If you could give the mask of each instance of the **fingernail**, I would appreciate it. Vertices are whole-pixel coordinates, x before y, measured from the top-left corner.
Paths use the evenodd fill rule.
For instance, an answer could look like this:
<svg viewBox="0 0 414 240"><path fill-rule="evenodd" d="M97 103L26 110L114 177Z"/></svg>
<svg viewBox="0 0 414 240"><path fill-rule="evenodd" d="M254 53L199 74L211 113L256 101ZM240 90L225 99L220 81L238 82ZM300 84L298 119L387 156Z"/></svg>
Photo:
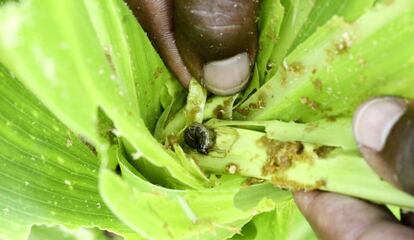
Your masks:
<svg viewBox="0 0 414 240"><path fill-rule="evenodd" d="M386 97L371 100L361 106L354 117L354 134L356 139L360 146L360 150L367 162L376 172L381 178L391 183L395 186L406 192L414 195L414 102L394 97Z"/></svg>
<svg viewBox="0 0 414 240"><path fill-rule="evenodd" d="M241 53L227 59L216 61L211 61L204 65L203 74L204 72L204 84L209 91L215 94L220 95L229 95L234 94L238 92L244 88L247 84L249 80L250 74L250 62L249 57L247 53Z"/></svg>
<svg viewBox="0 0 414 240"><path fill-rule="evenodd" d="M377 98L364 103L358 110L354 118L353 130L355 138L359 145L369 148L377 152L382 151L387 141L387 138L393 127L404 114L406 111L406 103L401 99L390 97L385 97L383 98Z"/></svg>

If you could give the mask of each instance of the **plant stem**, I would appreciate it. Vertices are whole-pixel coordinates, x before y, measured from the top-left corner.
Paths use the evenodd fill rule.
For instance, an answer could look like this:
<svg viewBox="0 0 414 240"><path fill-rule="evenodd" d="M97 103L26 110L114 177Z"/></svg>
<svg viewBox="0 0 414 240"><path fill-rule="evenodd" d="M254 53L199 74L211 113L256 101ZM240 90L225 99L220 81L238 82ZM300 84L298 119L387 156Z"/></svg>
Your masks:
<svg viewBox="0 0 414 240"><path fill-rule="evenodd" d="M380 203L394 205L414 210L414 197L402 192L386 182L381 180L369 167L357 151L345 150L343 148L302 142L298 140L294 130L291 138L297 141L285 142L269 138L266 133L245 129L230 127L218 127L214 129L217 135L216 140L216 145L208 155L202 155L192 151L188 153L204 170L220 174L234 174L267 180L279 187L294 190L307 190L320 189L345 194ZM323 129L316 129L314 134L323 133ZM286 132L285 137L290 133ZM274 129L278 129L275 124Z"/></svg>

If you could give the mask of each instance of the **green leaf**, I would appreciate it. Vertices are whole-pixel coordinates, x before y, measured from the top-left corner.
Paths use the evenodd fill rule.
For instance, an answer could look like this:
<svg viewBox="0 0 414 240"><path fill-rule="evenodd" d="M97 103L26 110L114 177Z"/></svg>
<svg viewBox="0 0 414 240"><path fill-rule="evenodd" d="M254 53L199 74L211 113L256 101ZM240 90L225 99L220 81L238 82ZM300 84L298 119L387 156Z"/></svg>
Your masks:
<svg viewBox="0 0 414 240"><path fill-rule="evenodd" d="M255 226L256 231L256 235L255 239L259 240L262 239L288 239L288 227L291 221L290 220L293 215L294 204L293 200L283 204L279 204L274 210L266 213L261 214L252 219L252 222Z"/></svg>
<svg viewBox="0 0 414 240"><path fill-rule="evenodd" d="M0 178L0 239L7 239L20 240L26 239L33 224L60 224L72 229L82 227L97 227L122 234L129 234L133 232L115 217L102 201L98 191L98 179L99 161L93 153L81 140L54 117L43 105L0 65L0 157L1 161Z"/></svg>
<svg viewBox="0 0 414 240"><path fill-rule="evenodd" d="M344 22L342 18L334 18L328 23L295 49L286 59L285 63L277 74L258 91L238 108L234 118L256 120L276 120L309 122L323 118L350 117L358 105L372 96L385 95L396 95L409 98L414 98L413 89L414 63L412 56L414 52L414 45L406 45L414 36L414 1L402 0L389 5L376 7L353 23Z"/></svg>
<svg viewBox="0 0 414 240"><path fill-rule="evenodd" d="M121 90L127 97L129 102L133 103L132 110L139 109L141 116L149 129L153 129L154 125L160 114L161 110L160 98L162 91L159 90L165 88L172 83L177 83L165 66L148 39L147 36L137 24L135 19L123 4L122 1L116 1L112 0L103 2L97 1L85 1L88 13L99 39L100 45L104 50L108 61L113 71L114 77L122 80L124 86ZM170 93L173 95L179 94L177 93Z"/></svg>
<svg viewBox="0 0 414 240"><path fill-rule="evenodd" d="M190 83L189 92L189 93L187 97L187 103L185 108L186 122L186 126L189 126L192 122L202 123L204 118L204 110L206 102L207 96L207 92L196 80L192 79Z"/></svg>
<svg viewBox="0 0 414 240"><path fill-rule="evenodd" d="M240 187L240 178L235 178L230 185L223 184L211 189L199 190L172 190L153 185L137 176L136 171L123 157L121 150L112 147L111 156L118 158L122 173L122 178L107 170L101 173L100 189L105 202L117 215L121 219L137 232L147 239L203 239L207 238L222 239L232 236L252 217L258 213L271 210L275 206L276 202L285 201L291 198L289 193L273 187L271 184L254 185L250 187Z"/></svg>
<svg viewBox="0 0 414 240"><path fill-rule="evenodd" d="M268 66L268 62L271 55L275 46L279 40L279 33L282 22L284 15L284 8L280 2L280 0L264 0L261 4L261 9L259 23L259 30L260 34L259 39L259 47L257 60L256 65L259 73L260 83L263 84Z"/></svg>
<svg viewBox="0 0 414 240"><path fill-rule="evenodd" d="M297 0L281 0L284 10L283 22L281 24L279 32L278 38L273 47L273 50L271 55L266 66L267 67L271 68L271 72L265 77L265 81L268 81L269 77L273 76L278 67L282 62L294 40L299 32L298 30L305 24L309 15L313 5L316 0L305 1ZM276 23L275 26L277 29L280 23Z"/></svg>
<svg viewBox="0 0 414 240"><path fill-rule="evenodd" d="M311 34L315 32L317 28L323 25L334 16L341 16L347 21L352 21L356 19L368 10L372 5L375 0L359 0L337 1L313 0L309 1L291 0L283 0L282 3L285 9L285 14L279 36L279 40L274 43L273 52L267 64L267 66L270 70L266 77L265 81L268 81L277 72L285 57L301 43L308 38ZM274 25L277 28L279 28L279 23Z"/></svg>
<svg viewBox="0 0 414 240"><path fill-rule="evenodd" d="M172 185L183 186L201 187L204 183L194 177L176 162L152 136L145 124L155 125L154 119L158 117L161 105L160 101L154 92L160 92L163 80L167 81L165 68L129 9L122 0L107 0L98 2L91 0L63 0L58 2L53 0L36 1L28 0L18 4L8 4L0 10L0 60L19 77L19 78L59 119L75 132L80 134L93 144L105 159L107 146L99 136L97 112L99 107L113 121L115 128L112 132L119 137L123 137L132 147L132 153L139 152L147 162L153 172L162 175L166 179L171 179ZM152 65L142 64L147 60L156 62Z"/></svg>
<svg viewBox="0 0 414 240"><path fill-rule="evenodd" d="M178 136L182 131L190 122L187 118L187 112L191 112L191 108L196 113L203 116L203 121L213 118L231 120L233 117L233 106L238 96L238 94L231 96L214 96L208 99L205 103L205 105L201 105L195 101L187 100L187 104L177 112L169 116L163 115L160 119L158 125L164 126L164 129L160 129L160 131L157 136L160 141L164 141L168 136ZM204 109L203 114L199 111ZM164 120L170 117L169 121ZM199 101L203 101L200 98ZM204 99L204 96L201 97ZM192 94L196 94L196 92Z"/></svg>
<svg viewBox="0 0 414 240"><path fill-rule="evenodd" d="M213 128L226 126L241 127L247 127L264 128L267 137L271 139L276 139L283 142L287 142L300 141L306 143L312 143L320 145L338 147L348 150L356 150L357 146L352 131L352 120L347 118L342 119L336 119L335 121L329 120L321 120L308 123L301 123L277 121L276 120L270 121L224 121L213 119L207 122L206 125Z"/></svg>
<svg viewBox="0 0 414 240"><path fill-rule="evenodd" d="M295 49L298 45L304 41L316 31L318 27L323 26L327 22L334 16L339 16L343 17L346 21L350 22L354 21L366 12L373 6L374 0L359 0L337 1L333 1L317 0L314 4L307 20L305 23L300 29L294 42L290 48L290 52Z"/></svg>
<svg viewBox="0 0 414 240"><path fill-rule="evenodd" d="M287 239L292 240L316 240L318 239L315 234L311 227L300 211L296 206L290 216L291 221L288 227L288 235Z"/></svg>
<svg viewBox="0 0 414 240"><path fill-rule="evenodd" d="M28 240L58 240L56 239L63 240L121 240L122 238L118 236L111 237L104 235L104 232L97 229L91 229L83 228L75 230L71 230L64 227L55 225L51 226L40 225L36 225L31 228L31 231Z"/></svg>
<svg viewBox="0 0 414 240"><path fill-rule="evenodd" d="M216 144L207 156L192 151L187 154L198 160L198 164L205 170L217 173L236 173L241 175L270 181L276 186L293 190L307 190L320 189L365 199L383 204L388 204L410 209L414 209L414 197L394 187L389 183L384 181L371 169L357 151L328 146L315 143L306 143L302 141L308 137L304 135L297 135L295 130L291 136L282 133L282 138L290 137L292 142L279 141L277 133L271 136L275 139L270 139L265 133L257 131L230 127L216 127ZM318 131L322 135L321 140L329 142L328 135L325 135L325 129L315 129L313 135L317 141ZM272 130L276 132L283 132L286 124L277 129L275 124ZM336 135L331 135L334 143L337 139ZM292 128L298 127L293 123L294 127L287 127ZM357 172L359 177L354 177Z"/></svg>
<svg viewBox="0 0 414 240"><path fill-rule="evenodd" d="M232 240L245 239L253 240L272 239L276 239L281 240L285 239L292 240L304 240L317 239L311 228L298 209L292 199L292 201L283 202L277 205L273 211L262 213L256 216L248 223L244 226L241 233L233 237Z"/></svg>
<svg viewBox="0 0 414 240"><path fill-rule="evenodd" d="M205 89L193 84L185 111L178 109L183 105L184 92L165 67L141 28L122 0L36 0L26 0L19 3L9 3L0 7L0 59L46 107L40 104L17 80L0 82L0 144L0 157L5 159L0 176L0 206L3 211L0 220L0 238L24 239L33 224L62 224L69 228L96 227L110 230L132 239L225 239L239 233L259 239L278 238L294 238L288 228L293 209L290 194L267 183L249 185L244 177L226 175L235 174L265 179L280 187L294 189L323 189L408 208L414 208L413 198L379 179L356 152L350 129L350 117L356 105L371 96L379 94L397 94L412 98L413 57L414 47L403 45L414 37L414 4L407 0L376 8L353 23L346 22L355 20L373 4L373 0L327 2L322 0L302 1L297 0L263 1L263 12L259 23L260 33L258 59L252 82L242 97L235 117L239 119L281 119L287 121L299 120L305 123L271 121L264 123L253 121L222 123L251 128L260 131L223 127L216 128L218 145L208 156L186 152L177 144L166 150L157 140L162 141L171 134L178 134L188 121L188 113L194 113L192 120L198 122L221 115L228 120L232 118L231 110L237 96L206 99ZM286 141L302 141L304 157L288 163L287 167L275 172L266 172L274 152L269 143L286 144ZM207 179L196 163L213 172L222 174L219 179L214 175ZM85 142L92 143L101 158L101 162L86 146ZM98 166L102 161L99 187L100 195L97 188ZM336 149L324 156L325 144ZM113 172L118 163L121 170L121 177ZM327 121L339 116L346 117L334 123ZM330 136L333 131L341 132L341 136ZM256 91L265 80L269 80L262 88ZM3 71L6 80L13 79ZM70 132L65 125L83 138ZM302 132L313 128L307 135ZM64 124L55 119L49 110ZM355 179L355 172L362 176Z"/></svg>

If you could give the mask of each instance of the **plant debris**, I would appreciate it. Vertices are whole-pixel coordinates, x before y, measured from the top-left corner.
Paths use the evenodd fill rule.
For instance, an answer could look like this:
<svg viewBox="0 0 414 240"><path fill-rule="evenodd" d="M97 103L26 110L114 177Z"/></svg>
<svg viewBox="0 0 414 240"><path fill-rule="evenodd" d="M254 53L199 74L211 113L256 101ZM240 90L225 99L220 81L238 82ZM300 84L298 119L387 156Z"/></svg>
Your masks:
<svg viewBox="0 0 414 240"><path fill-rule="evenodd" d="M258 144L266 146L266 150L267 158L266 164L263 166L262 171L264 176L269 175L274 173L278 170L284 170L290 167L293 161L299 157L303 152L304 147L302 143L298 142L282 142L264 137L259 139Z"/></svg>

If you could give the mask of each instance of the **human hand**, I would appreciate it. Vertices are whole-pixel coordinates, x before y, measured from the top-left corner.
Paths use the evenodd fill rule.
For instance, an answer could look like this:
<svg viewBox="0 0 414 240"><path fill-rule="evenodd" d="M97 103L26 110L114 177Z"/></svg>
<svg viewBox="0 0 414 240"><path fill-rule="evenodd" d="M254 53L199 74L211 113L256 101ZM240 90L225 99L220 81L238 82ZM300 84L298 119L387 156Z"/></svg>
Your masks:
<svg viewBox="0 0 414 240"><path fill-rule="evenodd" d="M355 138L359 145L361 152L368 163L380 177L406 192L414 195L414 102L390 97L372 99L364 104L355 113L353 126ZM414 213L403 213L400 223L386 207L374 204L369 202L338 194L318 191L298 192L294 194L296 203L320 239L414 239Z"/></svg>
<svg viewBox="0 0 414 240"><path fill-rule="evenodd" d="M251 68L255 59L257 44L257 28L256 23L259 1L255 0L246 1L242 0L174 0L125 0L137 17L141 25L148 34L166 64L178 79L184 87L188 87L190 81L193 76L212 93L219 95L230 95L238 92L246 86L250 77Z"/></svg>
<svg viewBox="0 0 414 240"><path fill-rule="evenodd" d="M257 48L256 14L258 10L258 1L192 0L126 0L167 65L184 87L188 87L192 75L210 91L219 95L228 95L238 92L247 85ZM355 117L354 129L356 138L361 147L361 151L369 164L381 177L409 193L414 194L414 105L397 99L379 98L368 102L359 109ZM410 214L403 215L402 221L398 222L385 207L350 197L332 193L314 191L295 193L295 200L319 237L323 239L414 239L414 216Z"/></svg>

